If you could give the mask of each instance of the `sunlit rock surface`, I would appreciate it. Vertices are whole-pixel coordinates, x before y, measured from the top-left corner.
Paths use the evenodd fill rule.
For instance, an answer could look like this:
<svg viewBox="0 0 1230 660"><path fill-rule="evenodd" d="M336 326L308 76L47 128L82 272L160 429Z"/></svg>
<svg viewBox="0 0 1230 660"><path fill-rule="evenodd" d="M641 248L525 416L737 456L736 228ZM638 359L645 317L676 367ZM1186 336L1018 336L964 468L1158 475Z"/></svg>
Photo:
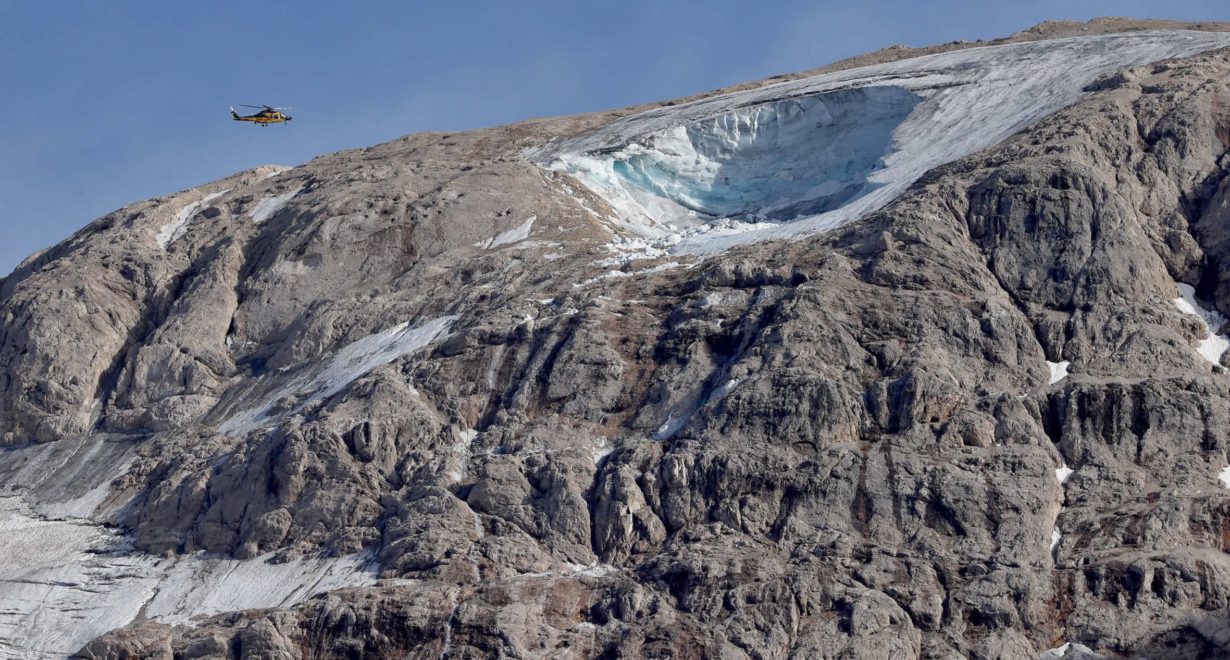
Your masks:
<svg viewBox="0 0 1230 660"><path fill-rule="evenodd" d="M0 279L0 537L0 653L13 657L582 657L1224 657L1230 573L1226 544L1230 375L1209 348L1230 305L1229 62L1224 33L1117 20L1043 25L989 49L970 44L880 51L815 76L790 76L667 104L460 133L418 135L289 167L265 167L114 211Z"/></svg>

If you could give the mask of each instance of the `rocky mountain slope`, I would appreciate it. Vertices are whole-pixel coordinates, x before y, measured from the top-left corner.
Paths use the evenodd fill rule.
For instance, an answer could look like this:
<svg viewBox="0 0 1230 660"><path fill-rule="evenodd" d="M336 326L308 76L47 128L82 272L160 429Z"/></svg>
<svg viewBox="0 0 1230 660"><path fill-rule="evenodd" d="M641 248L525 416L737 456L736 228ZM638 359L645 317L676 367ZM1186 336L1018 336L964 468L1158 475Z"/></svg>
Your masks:
<svg viewBox="0 0 1230 660"><path fill-rule="evenodd" d="M0 653L10 657L163 658L589 657L858 658L1214 657L1230 655L1230 386L1222 327L1230 302L1230 33L1223 27L1109 21L1044 25L1000 42L883 51L839 66L658 105L453 134L422 134L285 168L266 167L112 212L0 281L0 557Z"/></svg>

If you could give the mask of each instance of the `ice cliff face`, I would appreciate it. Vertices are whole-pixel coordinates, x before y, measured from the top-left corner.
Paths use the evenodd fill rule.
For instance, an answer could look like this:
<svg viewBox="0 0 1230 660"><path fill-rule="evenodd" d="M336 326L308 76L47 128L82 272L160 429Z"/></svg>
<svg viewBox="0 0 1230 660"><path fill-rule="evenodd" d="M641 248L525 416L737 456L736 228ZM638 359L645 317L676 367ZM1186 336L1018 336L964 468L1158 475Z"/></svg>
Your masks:
<svg viewBox="0 0 1230 660"><path fill-rule="evenodd" d="M626 228L682 252L710 253L748 242L797 236L835 227L883 207L931 169L998 143L1022 128L1078 100L1091 82L1127 67L1230 45L1226 34L1159 31L1074 38L967 49L817 76L646 112L616 121L580 138L558 142L529 152L534 160L577 177L614 207Z"/></svg>
<svg viewBox="0 0 1230 660"><path fill-rule="evenodd" d="M261 168L115 211L0 280L0 653L4 657L746 657L1215 657L1229 654L1230 402L1223 324L1230 307L1230 63L1225 32L1111 21L1043 26L988 48L960 44L868 55L849 67L646 108L536 121L466 133L419 135L286 168Z"/></svg>
<svg viewBox="0 0 1230 660"><path fill-rule="evenodd" d="M902 88L887 86L845 90L768 102L642 137L644 144L632 143L616 154L608 154L612 183L663 198L697 214L719 218L744 217L789 220L839 207L861 192L869 177L892 150L894 129L908 116L919 98Z"/></svg>

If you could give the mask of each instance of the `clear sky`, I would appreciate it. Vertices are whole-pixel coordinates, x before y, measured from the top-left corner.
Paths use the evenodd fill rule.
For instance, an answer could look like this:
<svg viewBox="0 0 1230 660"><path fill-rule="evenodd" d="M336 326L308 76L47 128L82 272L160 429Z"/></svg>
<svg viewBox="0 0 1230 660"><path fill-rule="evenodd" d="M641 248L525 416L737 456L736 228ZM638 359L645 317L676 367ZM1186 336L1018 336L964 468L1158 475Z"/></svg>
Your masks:
<svg viewBox="0 0 1230 660"><path fill-rule="evenodd" d="M455 130L507 123L530 117L584 112L670 98L819 65L895 43L914 45L1003 36L1046 19L1084 19L1108 15L1203 20L1230 20L1230 4L1223 0L788 0L741 1L599 0L327 0L211 0L204 2L109 0L0 0L0 273L7 273L27 254L60 241L91 220L128 203L192 187L264 163L295 165L322 153L373 144L424 130ZM261 128L229 121L229 104L292 105L292 125Z"/></svg>

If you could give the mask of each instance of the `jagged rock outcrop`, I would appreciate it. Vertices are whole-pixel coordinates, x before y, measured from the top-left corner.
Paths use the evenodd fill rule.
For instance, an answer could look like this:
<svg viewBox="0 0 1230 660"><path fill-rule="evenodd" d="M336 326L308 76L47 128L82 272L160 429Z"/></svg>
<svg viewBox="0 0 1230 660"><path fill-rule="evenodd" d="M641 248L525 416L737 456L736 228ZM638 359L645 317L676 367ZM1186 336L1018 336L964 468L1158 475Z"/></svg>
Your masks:
<svg viewBox="0 0 1230 660"><path fill-rule="evenodd" d="M1230 375L1196 349L1222 330L1175 304L1190 283L1201 305L1229 315L1230 49L1117 71L1090 84L1083 99L999 144L932 170L888 206L834 230L794 240L751 243L710 255L677 255L624 238L611 205L571 176L527 161L524 150L582 135L632 111L543 120L467 133L419 135L283 170L262 169L115 212L0 281L0 429L6 445L123 442L126 452L99 453L95 483L7 482L31 499L80 510L123 529L141 556L292 562L369 554L379 573L364 584L242 608L219 605L164 614L158 595L134 610L135 621L85 644L81 657L957 657L1122 656L1211 657L1230 654L1229 491L1218 476L1227 467ZM1140 27L1110 22L1042 27L1022 39ZM17 459L52 449L24 446L6 453Z"/></svg>

